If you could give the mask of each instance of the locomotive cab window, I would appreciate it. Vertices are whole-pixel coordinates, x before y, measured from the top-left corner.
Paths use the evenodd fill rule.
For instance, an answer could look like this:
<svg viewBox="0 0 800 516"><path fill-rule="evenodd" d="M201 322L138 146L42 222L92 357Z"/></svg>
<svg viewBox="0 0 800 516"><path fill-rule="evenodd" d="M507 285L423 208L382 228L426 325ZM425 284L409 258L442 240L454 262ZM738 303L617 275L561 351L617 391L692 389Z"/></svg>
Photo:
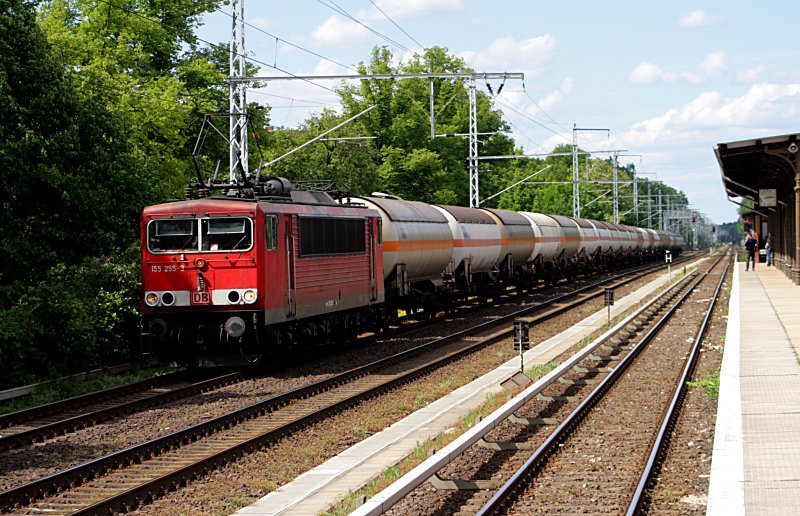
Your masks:
<svg viewBox="0 0 800 516"><path fill-rule="evenodd" d="M227 217L223 218L215 218L201 219L201 231L202 249L209 251L244 251L250 249L252 245L252 222L249 218L243 217Z"/></svg>
<svg viewBox="0 0 800 516"><path fill-rule="evenodd" d="M247 217L214 217L199 219L170 219L154 220L149 223L147 231L147 242L149 250L154 253L178 253L226 251L246 251L252 248L253 225L251 219Z"/></svg>
<svg viewBox="0 0 800 516"><path fill-rule="evenodd" d="M364 253L366 249L365 238L365 218L302 217L299 220L300 246L300 255L304 256Z"/></svg>
<svg viewBox="0 0 800 516"><path fill-rule="evenodd" d="M148 247L153 252L173 252L196 251L198 242L197 225L195 219L171 219L167 220L152 220L148 226Z"/></svg>

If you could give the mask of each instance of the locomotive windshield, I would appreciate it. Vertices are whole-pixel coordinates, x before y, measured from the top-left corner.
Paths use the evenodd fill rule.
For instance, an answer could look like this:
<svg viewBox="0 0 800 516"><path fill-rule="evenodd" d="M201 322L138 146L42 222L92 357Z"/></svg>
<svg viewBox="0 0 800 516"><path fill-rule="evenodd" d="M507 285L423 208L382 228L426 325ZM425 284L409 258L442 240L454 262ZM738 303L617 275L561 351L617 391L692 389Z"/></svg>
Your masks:
<svg viewBox="0 0 800 516"><path fill-rule="evenodd" d="M252 241L253 229L252 220L247 217L210 217L212 218L155 220L151 221L148 226L148 247L151 252L157 253L246 251L252 247Z"/></svg>

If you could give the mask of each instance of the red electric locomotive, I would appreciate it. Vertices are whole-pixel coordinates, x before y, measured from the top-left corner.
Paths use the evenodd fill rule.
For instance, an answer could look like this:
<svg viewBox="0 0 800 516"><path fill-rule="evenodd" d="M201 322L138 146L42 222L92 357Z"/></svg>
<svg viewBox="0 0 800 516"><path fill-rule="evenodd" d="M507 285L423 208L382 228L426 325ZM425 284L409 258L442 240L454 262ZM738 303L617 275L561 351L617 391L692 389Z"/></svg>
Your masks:
<svg viewBox="0 0 800 516"><path fill-rule="evenodd" d="M144 329L159 355L193 365L257 363L267 350L282 349L305 337L346 338L380 320L379 306L384 302L383 268L378 213L363 206L338 202L324 191L293 190L288 180L272 177L264 182L263 195L211 197L172 202L144 208L141 224Z"/></svg>

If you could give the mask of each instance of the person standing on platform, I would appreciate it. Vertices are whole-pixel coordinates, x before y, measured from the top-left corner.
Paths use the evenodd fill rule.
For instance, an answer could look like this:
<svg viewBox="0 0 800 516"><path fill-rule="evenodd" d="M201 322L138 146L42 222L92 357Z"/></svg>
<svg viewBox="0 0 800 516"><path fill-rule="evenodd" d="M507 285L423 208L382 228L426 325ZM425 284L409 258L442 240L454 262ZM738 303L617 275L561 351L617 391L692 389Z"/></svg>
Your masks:
<svg viewBox="0 0 800 516"><path fill-rule="evenodd" d="M772 255L773 239L771 233L772 232L768 232L765 245L766 255L766 266L772 266Z"/></svg>
<svg viewBox="0 0 800 516"><path fill-rule="evenodd" d="M750 231L752 236L755 240L755 245L754 266L755 268L755 263L759 262L760 260L760 251L759 253L760 245L760 237L756 230L754 229Z"/></svg>
<svg viewBox="0 0 800 516"><path fill-rule="evenodd" d="M746 258L746 271L749 270L749 266L752 261L753 266L753 270L755 270L755 253L757 249L757 241L751 233L747 238L745 242Z"/></svg>

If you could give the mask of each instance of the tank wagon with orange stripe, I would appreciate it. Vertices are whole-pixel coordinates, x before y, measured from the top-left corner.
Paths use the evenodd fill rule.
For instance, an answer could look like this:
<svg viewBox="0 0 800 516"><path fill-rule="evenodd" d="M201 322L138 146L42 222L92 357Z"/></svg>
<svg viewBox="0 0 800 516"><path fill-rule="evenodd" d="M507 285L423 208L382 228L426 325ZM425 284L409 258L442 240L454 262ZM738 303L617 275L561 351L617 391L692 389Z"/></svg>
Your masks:
<svg viewBox="0 0 800 516"><path fill-rule="evenodd" d="M193 365L258 363L271 354L284 353L296 346L351 339L363 331L376 331L395 320L400 310L431 315L448 310L468 297L493 298L512 287L522 291L539 282L551 282L593 270L657 258L667 250L679 253L683 243L678 235L592 220L509 210L436 205L384 196L354 197L331 188L327 191L299 188L283 178L264 178L256 189L231 188L226 196L207 196L146 207L141 220L144 338L153 351L173 361Z"/></svg>

